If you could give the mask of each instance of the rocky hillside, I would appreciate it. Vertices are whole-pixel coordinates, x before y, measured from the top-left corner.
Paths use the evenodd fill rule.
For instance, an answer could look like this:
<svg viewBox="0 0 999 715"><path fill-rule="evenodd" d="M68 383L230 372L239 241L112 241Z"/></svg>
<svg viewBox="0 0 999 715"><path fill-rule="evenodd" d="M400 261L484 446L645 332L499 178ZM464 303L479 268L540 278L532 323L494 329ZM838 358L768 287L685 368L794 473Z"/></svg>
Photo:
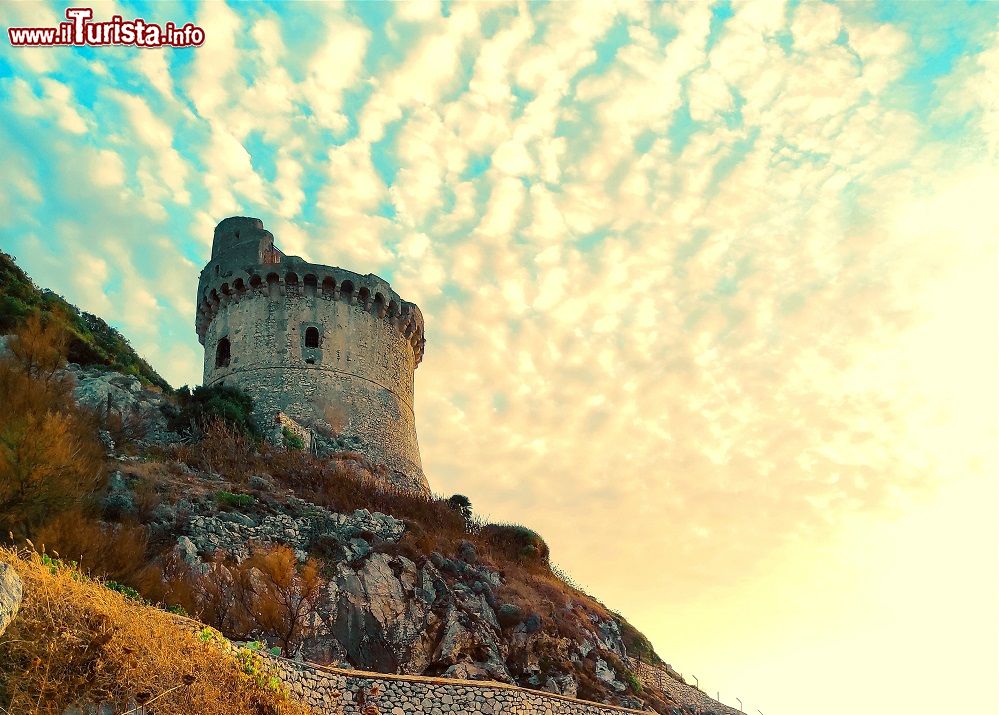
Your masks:
<svg viewBox="0 0 999 715"><path fill-rule="evenodd" d="M80 310L52 291L38 288L9 254L0 251L0 335L12 332L21 325L27 316L37 310L61 322L69 337L68 360L84 366L105 366L118 372L138 377L145 382L167 390L171 387L146 361L139 356L120 333L97 316Z"/></svg>
<svg viewBox="0 0 999 715"><path fill-rule="evenodd" d="M658 706L664 712L669 699L639 684L628 656L640 654L659 663L648 642L622 619L551 572L543 540L524 527L470 523L444 499L423 497L381 486L379 467L352 453L324 457L253 447L237 434L213 433L209 444L159 443L138 454L115 453L109 461L110 478L97 506L105 528L123 535L140 526L146 541L145 564L133 573L115 573L150 598L178 607L237 639L261 639L307 661L374 671L500 681L628 707ZM286 579L291 589L279 597L300 601L300 617L263 621L248 613L262 605L252 583L257 569L276 583ZM56 528L42 536L63 554L76 554L71 534ZM139 412L152 396L133 392ZM103 394L89 380L79 394ZM151 428L164 435L163 424L151 420ZM130 452L131 443L115 447ZM240 599L255 600L249 608Z"/></svg>
<svg viewBox="0 0 999 715"><path fill-rule="evenodd" d="M697 705L702 713L734 713L686 684L658 657L648 640L620 616L574 586L551 565L547 545L537 533L520 525L486 524L476 519L466 498L419 495L392 487L384 468L351 451L319 455L267 445L245 427L245 403L229 394L177 394L162 390L150 376L109 371L104 365L69 364L41 377L15 336L16 354L0 358L0 381L34 397L11 402L35 413L40 425L55 411L83 415L73 426L81 443L99 434L105 456L101 480L80 482L79 494L52 500L45 513L21 524L19 531L123 591L189 615L238 640L259 640L290 657L362 670L497 681L605 703L666 713ZM45 463L47 455L32 431L19 428L26 420L0 421L0 426ZM39 404L32 380L44 391L65 383L71 403ZM0 472L13 464L0 460Z"/></svg>

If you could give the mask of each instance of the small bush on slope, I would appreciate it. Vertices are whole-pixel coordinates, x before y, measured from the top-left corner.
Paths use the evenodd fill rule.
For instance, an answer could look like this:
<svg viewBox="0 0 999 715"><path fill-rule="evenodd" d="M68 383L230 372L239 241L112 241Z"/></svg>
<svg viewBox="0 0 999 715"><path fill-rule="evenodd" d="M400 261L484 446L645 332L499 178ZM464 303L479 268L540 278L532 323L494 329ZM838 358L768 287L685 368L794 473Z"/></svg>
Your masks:
<svg viewBox="0 0 999 715"><path fill-rule="evenodd" d="M220 385L196 387L191 393L185 387L175 391L179 404L179 411L170 420L170 428L179 432L189 430L201 437L209 432L215 424L220 422L256 442L263 438L251 416L254 400L245 392L235 387Z"/></svg>
<svg viewBox="0 0 999 715"><path fill-rule="evenodd" d="M506 559L512 561L547 563L549 555L549 548L539 534L524 526L512 524L487 524L479 530L479 536L492 546L494 550L505 555Z"/></svg>
<svg viewBox="0 0 999 715"><path fill-rule="evenodd" d="M57 322L35 313L28 318L9 343L10 355L0 359L0 465L0 533L13 531L23 536L55 514L78 503L97 488L103 480L103 449L96 436L96 425L71 401L71 385L58 371L64 363L65 333Z"/></svg>
<svg viewBox="0 0 999 715"><path fill-rule="evenodd" d="M143 575L155 573L147 561L147 529L139 524L114 524L97 521L94 515L81 508L74 508L59 514L34 531L31 538L49 551L57 551L63 558L76 562L79 570L88 575L130 584L141 582Z"/></svg>
<svg viewBox="0 0 999 715"><path fill-rule="evenodd" d="M137 582L143 596L175 605L232 638L242 640L262 638L277 644L280 653L287 657L295 655L305 637L309 636L326 585L320 574L320 563L312 557L300 566L293 551L286 545L255 544L251 548L250 557L238 563L219 554L204 570L193 569L172 554L164 558L162 568L153 579L145 578Z"/></svg>
<svg viewBox="0 0 999 715"><path fill-rule="evenodd" d="M61 714L70 704L105 701L123 707L130 699L147 697L158 715L242 715L249 712L264 715L308 715L310 710L269 685L258 673L248 674L234 655L225 651L214 639L203 639L166 613L135 602L82 576L79 572L36 555L0 547L0 561L11 564L23 580L25 597L17 616L0 639L0 706L5 712Z"/></svg>

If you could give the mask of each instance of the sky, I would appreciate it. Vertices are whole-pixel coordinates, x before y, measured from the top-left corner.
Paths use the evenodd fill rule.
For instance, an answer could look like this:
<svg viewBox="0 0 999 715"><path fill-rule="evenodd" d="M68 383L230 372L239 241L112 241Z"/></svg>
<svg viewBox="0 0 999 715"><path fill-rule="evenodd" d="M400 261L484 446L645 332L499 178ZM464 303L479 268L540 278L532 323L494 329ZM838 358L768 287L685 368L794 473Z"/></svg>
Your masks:
<svg viewBox="0 0 999 715"><path fill-rule="evenodd" d="M530 525L545 536L561 569L649 635L663 659L726 703L766 715L997 711L997 275L999 271L999 3L772 2L409 3L399 4L93 3L95 16L199 25L206 41L197 48L16 48L0 37L0 244L41 285L110 321L174 386L202 380L194 317L197 274L209 257L213 226L229 214L261 217L283 252L385 278L426 316L427 353L416 374L416 416L424 467L436 492L467 494L480 516ZM56 26L66 5L26 2L0 4L0 25Z"/></svg>

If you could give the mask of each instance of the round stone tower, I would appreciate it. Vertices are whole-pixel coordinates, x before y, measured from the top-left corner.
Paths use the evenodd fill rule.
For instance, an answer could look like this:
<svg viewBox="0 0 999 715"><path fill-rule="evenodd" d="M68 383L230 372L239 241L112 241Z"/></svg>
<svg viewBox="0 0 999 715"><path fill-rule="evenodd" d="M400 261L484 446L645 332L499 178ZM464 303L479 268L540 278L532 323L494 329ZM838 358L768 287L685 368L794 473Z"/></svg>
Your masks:
<svg viewBox="0 0 999 715"><path fill-rule="evenodd" d="M201 272L197 297L196 330L204 348L204 385L234 385L254 398L254 418L266 433L281 432L281 423L302 426L331 448L357 451L388 467L395 484L424 492L429 490L421 465L414 419L414 372L422 358L425 344L423 316L416 305L402 300L383 279L371 274L364 276L339 268L316 264L283 253L274 246L274 237L257 218L232 217L222 220L215 229L211 260Z"/></svg>

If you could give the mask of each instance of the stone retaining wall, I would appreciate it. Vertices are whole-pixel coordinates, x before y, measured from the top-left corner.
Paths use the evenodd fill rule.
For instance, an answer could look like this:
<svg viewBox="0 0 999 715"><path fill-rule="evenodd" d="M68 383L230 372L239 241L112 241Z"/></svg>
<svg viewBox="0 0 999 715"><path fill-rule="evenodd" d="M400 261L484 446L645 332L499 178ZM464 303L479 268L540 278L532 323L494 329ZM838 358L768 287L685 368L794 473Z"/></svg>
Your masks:
<svg viewBox="0 0 999 715"><path fill-rule="evenodd" d="M687 684L682 680L672 676L662 667L649 665L634 659L629 659L633 670L642 684L659 690L670 697L673 701L684 704L683 713L694 713L698 715L742 715L742 711L725 705L707 696L704 692L693 686Z"/></svg>
<svg viewBox="0 0 999 715"><path fill-rule="evenodd" d="M486 715L611 715L642 712L625 708L582 701L558 695L528 690L501 683L371 673L319 666L276 658L272 660L292 693L302 699L322 715L445 715L451 713L482 713Z"/></svg>

